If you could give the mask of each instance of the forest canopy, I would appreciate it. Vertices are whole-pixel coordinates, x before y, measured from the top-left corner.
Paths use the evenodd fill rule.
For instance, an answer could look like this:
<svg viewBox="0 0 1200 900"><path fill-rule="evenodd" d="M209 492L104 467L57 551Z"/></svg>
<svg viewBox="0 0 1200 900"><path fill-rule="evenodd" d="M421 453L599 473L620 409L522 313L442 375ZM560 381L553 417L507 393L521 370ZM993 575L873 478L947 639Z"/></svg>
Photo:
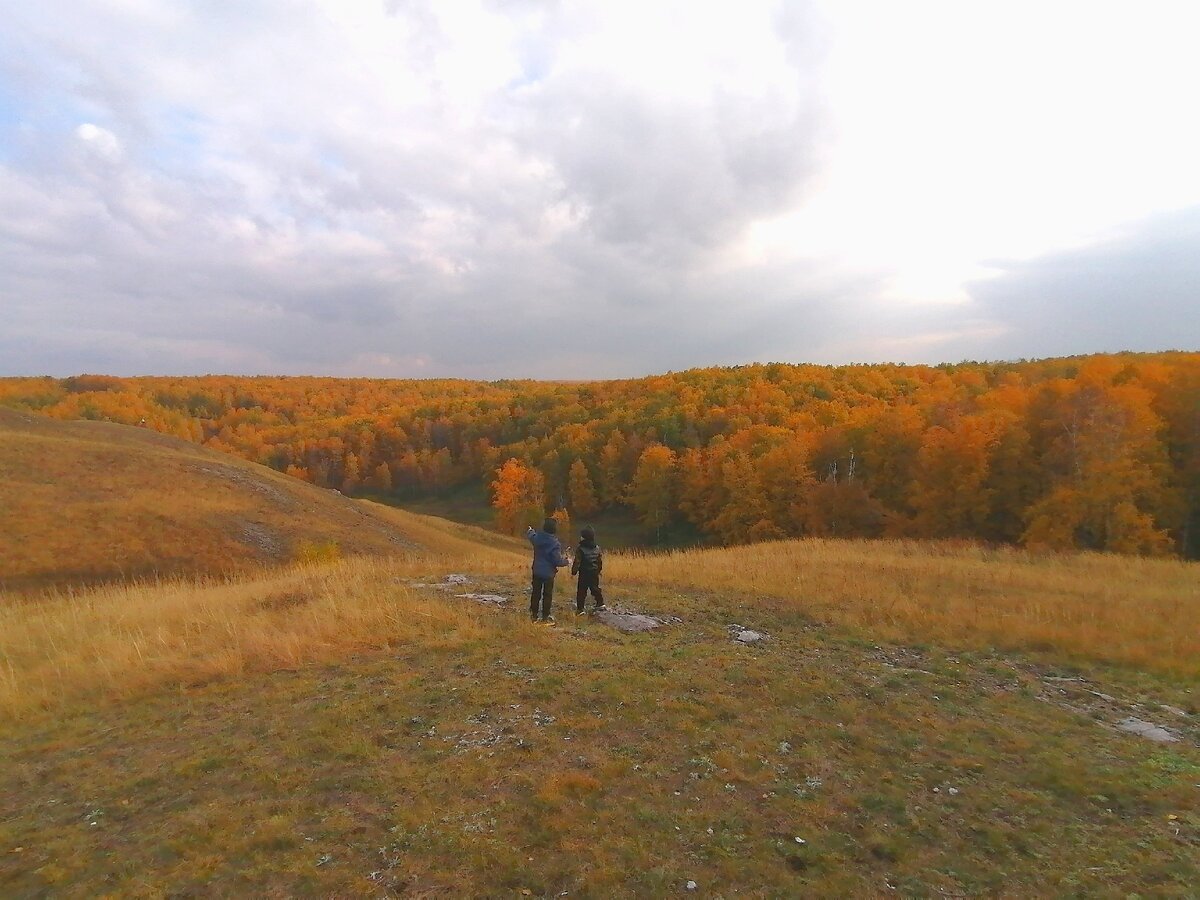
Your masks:
<svg viewBox="0 0 1200 900"><path fill-rule="evenodd" d="M310 377L78 377L0 379L0 404L65 419L94 419L142 425L264 464L327 488L403 498L437 495L474 482L523 506L564 507L577 519L603 509L627 507L655 534L679 525L713 542L735 543L802 535L961 538L1058 550L1074 548L1151 555L1200 556L1200 352L1092 356L1009 363L827 366L768 364L700 369L636 379L588 382L344 379Z"/></svg>

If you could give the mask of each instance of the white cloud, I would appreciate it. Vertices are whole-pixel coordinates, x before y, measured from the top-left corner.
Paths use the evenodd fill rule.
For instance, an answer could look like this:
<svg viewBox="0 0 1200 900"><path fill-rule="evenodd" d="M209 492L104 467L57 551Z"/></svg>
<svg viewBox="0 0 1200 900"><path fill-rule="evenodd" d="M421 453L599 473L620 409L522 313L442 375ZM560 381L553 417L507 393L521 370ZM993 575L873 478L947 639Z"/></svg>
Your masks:
<svg viewBox="0 0 1200 900"><path fill-rule="evenodd" d="M121 143L111 131L91 123L82 123L75 130L75 135L98 155L108 161L115 161L120 158L122 151Z"/></svg>
<svg viewBox="0 0 1200 900"><path fill-rule="evenodd" d="M2 372L150 369L416 374L602 376L752 359L960 358L965 346L985 350L1010 331L1002 305L982 302L981 277L1011 284L1013 262L1088 244L1158 210L1200 203L1200 127L1190 115L1200 68L1187 44L1194 14L1175 4L994 4L850 2L711 4L461 2L454 4L368 0L195 6L139 1L14 7L0 45L0 96L21 98L14 109L0 108L0 302L13 342L0 349ZM135 337L136 356L89 345L111 331Z"/></svg>

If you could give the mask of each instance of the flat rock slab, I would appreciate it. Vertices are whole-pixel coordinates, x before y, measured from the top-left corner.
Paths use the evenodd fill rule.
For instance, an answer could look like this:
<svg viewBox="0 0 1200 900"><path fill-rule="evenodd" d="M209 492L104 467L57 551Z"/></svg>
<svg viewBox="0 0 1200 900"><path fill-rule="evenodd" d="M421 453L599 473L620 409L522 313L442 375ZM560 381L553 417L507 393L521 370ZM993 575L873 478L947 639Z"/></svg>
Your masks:
<svg viewBox="0 0 1200 900"><path fill-rule="evenodd" d="M650 631L662 627L665 623L658 619L647 615L629 612L619 612L609 609L605 609L594 614L595 620L625 633L638 633Z"/></svg>
<svg viewBox="0 0 1200 900"><path fill-rule="evenodd" d="M1176 742L1180 739L1163 728L1133 717L1128 717L1117 723L1116 727L1121 730L1144 737L1157 742Z"/></svg>
<svg viewBox="0 0 1200 900"><path fill-rule="evenodd" d="M463 593L457 595L458 597L492 605L503 605L508 603L508 598L500 595L484 593Z"/></svg>

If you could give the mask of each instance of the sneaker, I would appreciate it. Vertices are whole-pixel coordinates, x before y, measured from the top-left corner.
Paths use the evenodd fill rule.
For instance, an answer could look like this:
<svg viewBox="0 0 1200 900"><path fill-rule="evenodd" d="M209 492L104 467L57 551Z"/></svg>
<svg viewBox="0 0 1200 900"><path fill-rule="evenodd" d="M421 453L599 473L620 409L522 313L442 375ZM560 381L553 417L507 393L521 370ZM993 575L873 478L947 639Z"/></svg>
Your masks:
<svg viewBox="0 0 1200 900"><path fill-rule="evenodd" d="M594 608L593 612L607 611L608 607L604 604L597 604Z"/></svg>
<svg viewBox="0 0 1200 900"><path fill-rule="evenodd" d="M542 620L542 623L548 625L552 626L556 625L555 619L551 615Z"/></svg>
<svg viewBox="0 0 1200 900"><path fill-rule="evenodd" d="M583 609L577 609L575 613L576 616L582 616L586 615L586 611Z"/></svg>

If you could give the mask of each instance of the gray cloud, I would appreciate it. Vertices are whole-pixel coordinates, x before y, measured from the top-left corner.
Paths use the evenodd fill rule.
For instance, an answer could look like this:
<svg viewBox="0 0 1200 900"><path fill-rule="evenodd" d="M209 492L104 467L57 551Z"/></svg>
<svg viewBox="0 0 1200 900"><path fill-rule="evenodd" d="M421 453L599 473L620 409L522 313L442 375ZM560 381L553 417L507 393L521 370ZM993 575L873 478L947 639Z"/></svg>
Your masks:
<svg viewBox="0 0 1200 900"><path fill-rule="evenodd" d="M896 310L880 298L887 273L843 271L794 253L788 260L728 262L749 225L801 205L827 160L828 118L818 81L828 37L807 4L754 7L738 14L753 27L756 52L778 63L728 79L722 39L668 87L626 69L622 53L587 47L602 8L516 2L490 3L489 41L472 45L435 4L396 0L367 22L342 23L345 4L137 5L117 10L79 2L49 11L31 3L12 10L0 50L0 374L269 372L472 377L606 377L760 359L962 358L972 346L991 355L1031 355L1022 334L1038 334L1038 292L1052 286L1068 311L1092 295L1070 279L1112 262L1109 319L1120 320L1118 253L1006 268L1005 276L971 288L978 303L968 311ZM1165 225L1128 246L1127 263L1159 246L1177 248L1141 269L1181 272L1183 241ZM1008 343L973 338L999 323L1010 330ZM1102 340L1103 329L1080 332L1080 344Z"/></svg>
<svg viewBox="0 0 1200 900"><path fill-rule="evenodd" d="M1149 351L1200 348L1200 206L1148 219L1101 243L1024 262L997 262L998 276L968 286L979 316L997 323L1004 333L978 345L977 352L992 359L1062 355L1128 350Z"/></svg>
<svg viewBox="0 0 1200 900"><path fill-rule="evenodd" d="M27 128L25 163L0 169L6 199L0 200L0 294L9 323L0 372L207 371L223 367L338 371L357 361L376 374L620 374L695 363L696 344L712 348L711 323L736 316L740 293L697 289L693 269L757 216L785 209L815 169L816 101L804 94L780 105L780 85L766 85L761 96L728 97L719 82L679 100L591 65L572 65L570 40L588 27L559 8L510 5L525 84L490 89L477 109L459 107L436 70L449 41L430 5L393 2L387 13L401 25L395 49L413 63L390 72L405 84L397 100L356 65L315 7L247 4L214 16L167 7L139 18L80 7L81 27L60 33L61 17L28 10L3 49L5 75L34 85L25 122L55 103L73 112L59 124Z"/></svg>

